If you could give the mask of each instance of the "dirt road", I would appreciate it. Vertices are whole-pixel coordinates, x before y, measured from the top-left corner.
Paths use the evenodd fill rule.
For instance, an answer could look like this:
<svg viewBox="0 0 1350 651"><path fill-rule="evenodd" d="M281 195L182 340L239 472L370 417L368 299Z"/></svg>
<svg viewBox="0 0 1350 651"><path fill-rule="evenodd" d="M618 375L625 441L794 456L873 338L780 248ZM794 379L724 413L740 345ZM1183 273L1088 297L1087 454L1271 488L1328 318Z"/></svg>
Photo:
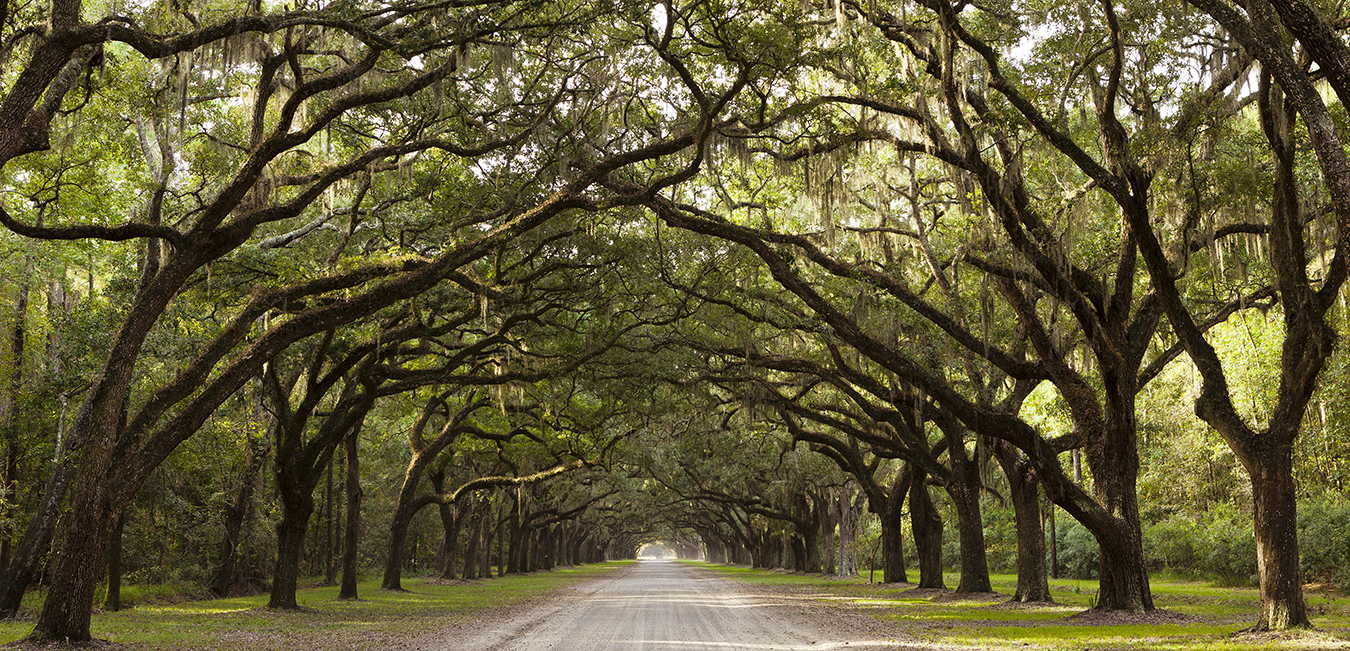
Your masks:
<svg viewBox="0 0 1350 651"><path fill-rule="evenodd" d="M876 635L857 631L868 626L854 617L828 613L819 604L784 602L769 595L749 594L744 586L672 561L642 561L568 590L550 601L512 613L498 614L450 631L425 647L447 651L760 651L821 651L829 649L896 649L905 647L875 639Z"/></svg>

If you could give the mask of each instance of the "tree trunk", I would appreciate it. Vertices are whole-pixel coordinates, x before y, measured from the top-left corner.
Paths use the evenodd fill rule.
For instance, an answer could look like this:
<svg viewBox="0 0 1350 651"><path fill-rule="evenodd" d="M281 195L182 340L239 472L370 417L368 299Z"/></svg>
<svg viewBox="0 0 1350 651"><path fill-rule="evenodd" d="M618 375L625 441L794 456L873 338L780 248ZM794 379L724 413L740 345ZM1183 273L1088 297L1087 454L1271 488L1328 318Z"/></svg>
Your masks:
<svg viewBox="0 0 1350 651"><path fill-rule="evenodd" d="M405 503L401 494L400 500L391 519L387 554L381 588L385 590L402 591L401 582L401 575L404 561L403 554L407 541L407 531L416 512L412 503Z"/></svg>
<svg viewBox="0 0 1350 651"><path fill-rule="evenodd" d="M1030 467L1020 461L1017 450L1010 444L1001 441L993 443L995 455L1008 480L1010 500L1013 506L1018 544L1017 568L1018 582L1012 602L1053 602L1048 585L1046 562L1045 533L1042 524L1038 479Z"/></svg>
<svg viewBox="0 0 1350 651"><path fill-rule="evenodd" d="M820 526L823 555L822 569L825 574L836 575L836 549L837 503L834 489L825 489L820 491L818 501L818 509L820 516Z"/></svg>
<svg viewBox="0 0 1350 651"><path fill-rule="evenodd" d="M325 531L324 548L325 584L330 585L334 583L336 578L335 547L338 544L335 537L334 516L334 488L333 467L335 460L331 459L327 465L325 488Z"/></svg>
<svg viewBox="0 0 1350 651"><path fill-rule="evenodd" d="M804 573L808 572L806 545L802 536L798 535L790 536L790 546L793 556L793 562L794 570L798 572Z"/></svg>
<svg viewBox="0 0 1350 651"><path fill-rule="evenodd" d="M359 542L361 503L363 491L360 485L360 473L358 447L360 427L349 432L344 441L346 465L345 492L346 501L345 510L347 514L344 531L344 538L342 558L342 580L338 598L344 600L357 600L357 550Z"/></svg>
<svg viewBox="0 0 1350 651"><path fill-rule="evenodd" d="M853 576L859 574L859 566L855 547L859 517L862 511L863 496L859 495L856 503L850 500L849 491L846 487L841 491L838 502L839 520L839 565L838 574L842 576Z"/></svg>
<svg viewBox="0 0 1350 651"><path fill-rule="evenodd" d="M491 555L494 529L492 500L490 496L481 503L483 525L481 531L482 538L481 545L481 552L479 560L480 566L479 578L492 578Z"/></svg>
<svg viewBox="0 0 1350 651"><path fill-rule="evenodd" d="M887 501L885 512L878 514L881 520L883 583L908 583L903 542L903 522L902 507L907 490L907 478L902 474L897 480Z"/></svg>
<svg viewBox="0 0 1350 651"><path fill-rule="evenodd" d="M1284 445L1272 450L1263 450L1256 454L1244 455L1251 478L1254 504L1254 525L1261 598L1260 613L1254 630L1263 631L1310 627L1302 586L1296 516L1296 490L1292 473L1292 445Z"/></svg>
<svg viewBox="0 0 1350 651"><path fill-rule="evenodd" d="M1139 467L1134 410L1134 392L1128 388L1117 391L1117 401L1109 411L1105 431L1091 441L1085 452L1093 475L1093 492L1097 502L1111 514L1114 526L1103 529L1090 529L1100 546L1098 610L1127 610L1138 612L1153 610L1149 579L1144 561L1136 484Z"/></svg>
<svg viewBox="0 0 1350 651"><path fill-rule="evenodd" d="M478 579L478 566L479 542L481 535L480 528L484 526L483 519L479 515L476 506L476 497L470 496L463 508L464 516L469 518L469 525L464 548L464 559L461 574L463 579Z"/></svg>
<svg viewBox="0 0 1350 651"><path fill-rule="evenodd" d="M313 511L312 499L305 496L300 498L282 499L283 511L282 519L276 524L277 542L277 553L272 580L272 587L268 607L279 609L298 609L296 596L306 525Z"/></svg>
<svg viewBox="0 0 1350 651"><path fill-rule="evenodd" d="M125 527L126 513L124 513L119 517L113 530L107 551L107 588L103 606L104 611L119 611L121 607L120 589L122 580L122 540Z"/></svg>
<svg viewBox="0 0 1350 651"><path fill-rule="evenodd" d="M933 503L926 484L926 473L916 468L911 469L910 502L911 523L919 562L920 575L919 588L945 588L942 563L942 544L943 522Z"/></svg>
<svg viewBox="0 0 1350 651"><path fill-rule="evenodd" d="M120 510L114 507L107 482L102 480L110 471L114 441L112 436L83 437L78 474L73 484L72 502L64 537L55 561L46 599L30 638L35 641L63 640L73 642L86 642L90 640L90 621L97 588L103 573L106 548ZM112 432L116 429L115 421L97 430ZM99 416L117 418L116 410L111 413L105 410Z"/></svg>
<svg viewBox="0 0 1350 651"><path fill-rule="evenodd" d="M985 593L992 592L987 561L982 517L979 502L980 479L977 466L967 457L962 435L948 435L948 454L951 464L952 476L946 487L953 502L956 513L959 538L961 573L957 593Z"/></svg>
<svg viewBox="0 0 1350 651"><path fill-rule="evenodd" d="M454 569L458 548L458 537L460 522L452 505L445 503L438 503L437 508L439 519L442 525L443 537L438 569L441 571L440 578L444 580L452 580L456 578ZM444 494L444 470L429 472L428 479L437 494Z"/></svg>
<svg viewBox="0 0 1350 651"><path fill-rule="evenodd" d="M1056 514L1057 506L1053 501L1049 501L1046 512L1049 525L1050 555L1050 570L1051 578L1060 579L1059 572L1058 547Z"/></svg>
<svg viewBox="0 0 1350 651"><path fill-rule="evenodd" d="M248 459L243 476L233 501L225 505L224 524L224 535L219 544L220 560L210 584L210 589L215 596L222 598L229 597L234 587L239 582L238 567L244 552L245 526L253 509L253 497L258 477L271 450L270 438L263 437L265 445L262 450L257 449L257 442L251 436L248 445Z"/></svg>

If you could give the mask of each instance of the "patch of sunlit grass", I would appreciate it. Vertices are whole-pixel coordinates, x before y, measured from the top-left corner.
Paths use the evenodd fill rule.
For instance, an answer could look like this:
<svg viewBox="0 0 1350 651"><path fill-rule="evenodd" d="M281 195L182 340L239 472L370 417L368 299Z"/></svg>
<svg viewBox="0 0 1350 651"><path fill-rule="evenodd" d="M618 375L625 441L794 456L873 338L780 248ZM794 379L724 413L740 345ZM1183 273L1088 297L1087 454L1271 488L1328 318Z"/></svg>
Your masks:
<svg viewBox="0 0 1350 651"><path fill-rule="evenodd" d="M772 586L798 586L812 597L859 610L894 625L902 644L932 645L942 648L1003 649L1037 649L1045 651L1075 651L1086 648L1137 649L1156 651L1262 651L1280 649L1350 649L1350 598L1329 590L1311 592L1306 596L1315 630L1263 636L1236 633L1255 621L1260 596L1254 588L1220 586L1174 577L1152 577L1151 585L1156 607L1184 616L1184 621L1160 623L1088 624L1065 618L1087 609L1095 601L1098 585L1092 580L1050 580L1051 591L1056 603L1005 608L987 599L964 600L950 592L916 591L913 584L868 584L865 579L848 581L825 577L715 565L705 565L729 578L744 583ZM995 592L1011 596L1016 586L1016 575L993 575L990 581ZM950 574L943 577L950 588L958 584L959 575Z"/></svg>
<svg viewBox="0 0 1350 651"><path fill-rule="evenodd" d="M266 609L267 595L204 601L142 605L118 612L95 613L91 626L94 637L147 650L212 649L247 651L299 648L319 649L397 646L413 638L466 620L479 611L514 605L576 583L625 564L615 562L483 580L442 584L416 579L405 581L406 592L381 591L376 580L358 583L359 601L337 601L338 587L328 586L301 589L296 596L301 610L279 611ZM0 622L0 644L15 641L31 632L32 622ZM360 644L352 646L352 632L360 631Z"/></svg>

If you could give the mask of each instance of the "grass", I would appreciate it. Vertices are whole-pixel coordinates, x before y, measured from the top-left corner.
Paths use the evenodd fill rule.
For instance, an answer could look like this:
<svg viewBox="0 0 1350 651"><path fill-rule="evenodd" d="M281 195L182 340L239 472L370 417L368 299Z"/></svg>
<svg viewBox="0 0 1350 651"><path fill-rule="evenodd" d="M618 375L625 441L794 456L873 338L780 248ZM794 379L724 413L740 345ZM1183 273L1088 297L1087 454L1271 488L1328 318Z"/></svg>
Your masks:
<svg viewBox="0 0 1350 651"><path fill-rule="evenodd" d="M1048 651L1079 651L1085 649L1138 649L1162 651L1247 651L1286 649L1350 649L1350 599L1332 590L1308 591L1306 596L1315 631L1259 636L1238 633L1255 621L1260 596L1253 587L1227 587L1166 577L1154 577L1151 582L1156 607L1185 616L1178 622L1105 625L1074 621L1069 617L1085 610L1096 600L1096 581L1051 580L1056 605L995 609L996 600L954 600L954 595L910 592L914 585L893 586L867 583L864 577L845 579L725 566L705 565L727 577L740 582L791 591L844 608L861 611L892 625L901 643L975 649L1032 649ZM1015 590L1016 577L1012 575L992 576L994 591L1010 596ZM960 577L949 574L945 584L955 587Z"/></svg>
<svg viewBox="0 0 1350 651"><path fill-rule="evenodd" d="M464 621L485 610L512 606L566 587L620 566L625 562L613 562L484 580L441 584L419 579L405 580L406 592L381 591L376 580L358 584L359 601L337 601L337 586L305 588L297 592L298 611L273 611L266 608L267 595L215 600L140 605L120 612L94 613L91 629L95 638L149 650L219 649L226 651L259 651L263 649L359 649L401 646L415 638ZM31 633L32 622L0 621L0 643L11 643Z"/></svg>

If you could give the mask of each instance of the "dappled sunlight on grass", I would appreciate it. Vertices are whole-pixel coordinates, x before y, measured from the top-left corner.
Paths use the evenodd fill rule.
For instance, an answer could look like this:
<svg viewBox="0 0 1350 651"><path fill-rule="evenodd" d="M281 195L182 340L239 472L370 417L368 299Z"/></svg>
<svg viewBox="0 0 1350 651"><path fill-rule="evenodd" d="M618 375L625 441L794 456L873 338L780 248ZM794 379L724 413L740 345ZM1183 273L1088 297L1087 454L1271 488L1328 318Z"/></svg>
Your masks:
<svg viewBox="0 0 1350 651"><path fill-rule="evenodd" d="M868 584L865 579L846 580L738 567L705 565L730 579L775 590L791 590L794 595L865 613L892 625L903 646L981 649L1037 649L1047 651L1077 651L1083 649L1139 649L1159 651L1259 651L1279 649L1350 649L1350 598L1328 590L1306 595L1316 631L1291 633L1272 637L1237 634L1255 620L1260 597L1254 588L1216 586L1203 582L1155 576L1151 581L1155 604L1177 621L1127 623L1106 625L1071 619L1095 601L1097 582L1088 580L1051 580L1054 604L1012 605L985 596L966 599L949 591L915 589L913 584ZM1010 596L1016 591L1015 575L992 575L993 591ZM944 577L949 588L959 584L958 574Z"/></svg>
<svg viewBox="0 0 1350 651"><path fill-rule="evenodd" d="M483 580L442 583L413 578L404 582L406 592L381 591L376 580L358 583L359 601L339 601L336 585L301 589L296 596L301 610L267 610L267 594L217 600L141 605L121 612L95 613L91 626L94 637L146 649L195 649L204 648L253 651L271 648L332 648L337 638L359 630L363 639L392 645L457 623L482 610L514 605L624 565L616 562ZM12 642L29 634L32 622L0 622L0 643Z"/></svg>

